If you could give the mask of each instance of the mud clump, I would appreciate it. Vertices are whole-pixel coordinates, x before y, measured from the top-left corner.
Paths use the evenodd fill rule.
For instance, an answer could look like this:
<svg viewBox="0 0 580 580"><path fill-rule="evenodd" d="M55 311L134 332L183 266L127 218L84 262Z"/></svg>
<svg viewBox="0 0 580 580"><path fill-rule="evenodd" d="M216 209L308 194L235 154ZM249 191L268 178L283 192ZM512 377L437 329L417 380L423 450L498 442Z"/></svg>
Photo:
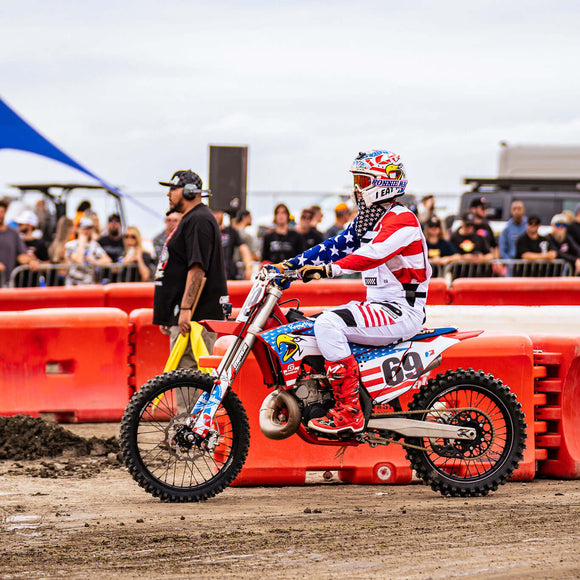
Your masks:
<svg viewBox="0 0 580 580"><path fill-rule="evenodd" d="M14 464L18 471L23 469L28 475L43 477L75 476L90 477L100 472L103 467L120 467L121 460L118 440L114 437L104 439L96 437L84 438L74 434L59 425L25 415L18 415L11 417L0 417L0 460L28 461L41 460L38 464L25 466L20 464ZM58 461L52 461L56 457L62 458ZM15 473L11 470L7 473Z"/></svg>

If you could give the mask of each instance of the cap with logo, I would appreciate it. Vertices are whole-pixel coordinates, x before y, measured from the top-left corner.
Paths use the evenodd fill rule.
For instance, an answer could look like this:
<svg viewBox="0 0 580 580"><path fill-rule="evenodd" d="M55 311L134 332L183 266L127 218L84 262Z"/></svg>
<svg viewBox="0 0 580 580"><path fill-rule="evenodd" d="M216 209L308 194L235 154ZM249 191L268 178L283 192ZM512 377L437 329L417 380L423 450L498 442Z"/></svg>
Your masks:
<svg viewBox="0 0 580 580"><path fill-rule="evenodd" d="M429 227L441 227L441 222L438 217L433 216L426 222L426 226Z"/></svg>
<svg viewBox="0 0 580 580"><path fill-rule="evenodd" d="M347 204L343 202L341 202L335 206L334 210L336 214L340 214L346 212L350 212L349 208Z"/></svg>
<svg viewBox="0 0 580 580"><path fill-rule="evenodd" d="M474 225L475 223L474 219L474 215L470 212L465 212L462 216L462 220L465 225Z"/></svg>
<svg viewBox="0 0 580 580"><path fill-rule="evenodd" d="M159 182L160 185L167 187L174 188L178 188L183 187L187 184L191 184L195 186L196 189L202 190L203 186L202 181L198 174L190 170L180 170L175 172L169 182Z"/></svg>
<svg viewBox="0 0 580 580"><path fill-rule="evenodd" d="M487 202L485 197L479 197L474 199L473 199L470 204L470 208L479 207L485 207L487 206Z"/></svg>

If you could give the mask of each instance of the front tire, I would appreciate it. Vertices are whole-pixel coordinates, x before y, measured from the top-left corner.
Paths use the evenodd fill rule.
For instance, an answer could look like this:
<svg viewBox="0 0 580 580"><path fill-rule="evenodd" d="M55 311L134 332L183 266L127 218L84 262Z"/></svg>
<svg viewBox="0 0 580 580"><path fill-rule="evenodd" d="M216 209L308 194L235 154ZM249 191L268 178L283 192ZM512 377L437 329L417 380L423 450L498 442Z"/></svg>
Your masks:
<svg viewBox="0 0 580 580"><path fill-rule="evenodd" d="M226 394L215 415L211 427L210 436L199 445L189 443L184 436L185 422L202 392L211 392L214 383L211 377L197 370L179 369L153 378L132 396L121 423L120 444L125 463L132 477L148 492L164 501L177 502L204 501L224 490L235 478L243 466L249 447L249 425L246 413L236 394L231 390Z"/></svg>
<svg viewBox="0 0 580 580"><path fill-rule="evenodd" d="M480 371L457 369L431 379L414 397L408 410L426 410L423 414L410 415L412 418L474 428L477 434L475 441L437 439L433 438L413 438L406 442L424 449L407 448L407 456L418 477L444 496L483 496L495 490L509 478L517 468L523 456L526 436L526 425L521 407L515 396L500 380ZM460 408L473 410L453 411Z"/></svg>

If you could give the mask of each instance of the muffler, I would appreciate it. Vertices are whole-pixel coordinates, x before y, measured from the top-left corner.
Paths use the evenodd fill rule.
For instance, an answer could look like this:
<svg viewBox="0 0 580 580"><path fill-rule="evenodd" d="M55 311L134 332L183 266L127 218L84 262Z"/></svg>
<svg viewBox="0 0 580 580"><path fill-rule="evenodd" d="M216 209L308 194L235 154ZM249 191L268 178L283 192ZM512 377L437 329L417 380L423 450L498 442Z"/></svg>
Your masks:
<svg viewBox="0 0 580 580"><path fill-rule="evenodd" d="M259 416L259 422L260 428L263 434L270 439L279 440L287 438L296 433L300 425L301 413L298 403L295 398L288 393L284 391L275 390L265 398L260 409Z"/></svg>

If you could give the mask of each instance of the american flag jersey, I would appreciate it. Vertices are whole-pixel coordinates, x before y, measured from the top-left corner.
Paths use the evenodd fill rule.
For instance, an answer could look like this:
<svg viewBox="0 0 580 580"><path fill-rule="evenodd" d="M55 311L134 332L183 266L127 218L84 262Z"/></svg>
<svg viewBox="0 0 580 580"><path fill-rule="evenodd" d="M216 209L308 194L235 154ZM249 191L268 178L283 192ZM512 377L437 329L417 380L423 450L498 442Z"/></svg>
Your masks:
<svg viewBox="0 0 580 580"><path fill-rule="evenodd" d="M408 295L408 284L416 286L415 291L424 297L418 298L414 306L422 310L425 304L431 270L428 260L427 245L417 218L414 213L401 204L397 202L390 205L374 226L361 237L356 234L357 216L345 231L313 247L288 261L295 270L305 265L320 265L332 263L334 276L356 272L363 272L362 276L363 282L367 288L367 301L375 302L392 301L405 303Z"/></svg>

